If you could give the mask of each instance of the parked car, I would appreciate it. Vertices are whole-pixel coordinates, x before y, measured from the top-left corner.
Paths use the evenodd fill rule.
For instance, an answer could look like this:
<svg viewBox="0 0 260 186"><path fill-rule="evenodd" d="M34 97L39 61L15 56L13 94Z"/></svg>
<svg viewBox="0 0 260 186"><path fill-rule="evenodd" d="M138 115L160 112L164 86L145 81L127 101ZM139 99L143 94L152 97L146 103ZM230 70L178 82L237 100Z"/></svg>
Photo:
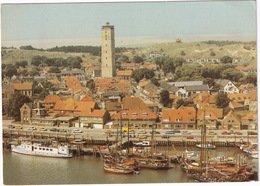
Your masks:
<svg viewBox="0 0 260 186"><path fill-rule="evenodd" d="M64 129L60 129L59 132L66 132L68 131Z"/></svg>
<svg viewBox="0 0 260 186"><path fill-rule="evenodd" d="M6 126L10 129L12 129L16 127L12 125L11 125Z"/></svg>
<svg viewBox="0 0 260 186"><path fill-rule="evenodd" d="M156 134L160 134L160 132L158 131L153 132ZM149 133L152 134L152 131Z"/></svg>
<svg viewBox="0 0 260 186"><path fill-rule="evenodd" d="M52 128L48 130L51 130L49 131L55 132L59 132L59 129L53 128Z"/></svg>
<svg viewBox="0 0 260 186"><path fill-rule="evenodd" d="M140 130L139 129L138 134L145 134L148 133L144 130Z"/></svg>
<svg viewBox="0 0 260 186"><path fill-rule="evenodd" d="M248 131L248 135L258 135L258 133L253 131Z"/></svg>
<svg viewBox="0 0 260 186"><path fill-rule="evenodd" d="M45 128L40 128L37 130L42 131L47 131L47 129Z"/></svg>
<svg viewBox="0 0 260 186"><path fill-rule="evenodd" d="M242 135L242 133L237 131L233 133L236 135Z"/></svg>
<svg viewBox="0 0 260 186"><path fill-rule="evenodd" d="M160 137L162 138L169 138L171 137L167 135L163 135L163 136Z"/></svg>
<svg viewBox="0 0 260 186"><path fill-rule="evenodd" d="M181 131L179 130L173 129L175 130L171 130L175 133L181 133Z"/></svg>
<svg viewBox="0 0 260 186"><path fill-rule="evenodd" d="M216 135L217 133L213 131L211 131L207 134L210 135Z"/></svg>
<svg viewBox="0 0 260 186"><path fill-rule="evenodd" d="M75 129L71 132L76 133L83 133L83 131L79 129Z"/></svg>
<svg viewBox="0 0 260 186"><path fill-rule="evenodd" d="M185 139L194 139L194 136L190 135L185 137L187 138Z"/></svg>
<svg viewBox="0 0 260 186"><path fill-rule="evenodd" d="M175 132L171 131L166 131L165 134L175 134Z"/></svg>
<svg viewBox="0 0 260 186"><path fill-rule="evenodd" d="M104 134L110 134L114 133L110 130L108 130L104 132L106 133Z"/></svg>
<svg viewBox="0 0 260 186"><path fill-rule="evenodd" d="M226 131L225 131L220 134L224 135L230 135L230 133Z"/></svg>
<svg viewBox="0 0 260 186"><path fill-rule="evenodd" d="M184 135L188 135L192 133L188 131L187 131L183 131L182 134Z"/></svg>
<svg viewBox="0 0 260 186"><path fill-rule="evenodd" d="M141 135L140 134L139 139L146 139L147 137L148 136Z"/></svg>
<svg viewBox="0 0 260 186"><path fill-rule="evenodd" d="M28 127L27 130L38 130L34 127Z"/></svg>
<svg viewBox="0 0 260 186"><path fill-rule="evenodd" d="M23 129L23 127L18 125L19 126L15 126L15 129Z"/></svg>

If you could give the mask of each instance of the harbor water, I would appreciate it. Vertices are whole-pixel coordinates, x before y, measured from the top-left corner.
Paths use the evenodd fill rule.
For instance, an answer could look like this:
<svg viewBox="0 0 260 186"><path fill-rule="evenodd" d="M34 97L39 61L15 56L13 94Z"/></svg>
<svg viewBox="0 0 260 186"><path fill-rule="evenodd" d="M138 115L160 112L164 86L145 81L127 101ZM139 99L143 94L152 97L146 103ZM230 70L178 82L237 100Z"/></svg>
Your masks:
<svg viewBox="0 0 260 186"><path fill-rule="evenodd" d="M12 153L10 149L3 149L3 180L5 185L37 185L60 184L105 184L150 183L190 183L195 181L191 179L180 169L179 164L172 164L173 168L166 170L157 170L141 169L139 175L122 175L107 173L103 170L103 161L101 157L87 156L78 156L71 158L53 158L32 156ZM216 149L208 151L209 157L226 156L235 156L240 155L241 157L246 154L235 147L217 147ZM257 172L258 169L258 159L248 159L248 162L252 165ZM159 147L157 150L163 152L167 150L170 154L171 149L164 147ZM188 147L187 150L199 152L199 149L192 147ZM186 148L182 147L175 147L179 151L185 150Z"/></svg>

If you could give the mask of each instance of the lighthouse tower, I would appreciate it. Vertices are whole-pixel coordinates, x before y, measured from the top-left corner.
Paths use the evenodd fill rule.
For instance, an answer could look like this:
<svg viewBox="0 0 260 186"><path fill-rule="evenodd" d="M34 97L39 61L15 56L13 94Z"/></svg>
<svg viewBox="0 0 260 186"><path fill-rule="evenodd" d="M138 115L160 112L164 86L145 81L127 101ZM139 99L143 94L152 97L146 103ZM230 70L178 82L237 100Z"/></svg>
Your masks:
<svg viewBox="0 0 260 186"><path fill-rule="evenodd" d="M115 58L115 47L114 30L114 26L110 25L110 23L106 21L105 26L102 26L101 31L101 74L103 78L110 77L114 77L116 73Z"/></svg>

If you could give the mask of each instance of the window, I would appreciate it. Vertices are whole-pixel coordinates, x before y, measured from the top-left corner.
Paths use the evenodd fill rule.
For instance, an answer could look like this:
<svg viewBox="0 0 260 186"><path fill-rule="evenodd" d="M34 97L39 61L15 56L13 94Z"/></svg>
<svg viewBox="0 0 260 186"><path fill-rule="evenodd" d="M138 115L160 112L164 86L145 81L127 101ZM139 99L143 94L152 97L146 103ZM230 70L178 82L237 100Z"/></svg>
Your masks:
<svg viewBox="0 0 260 186"><path fill-rule="evenodd" d="M181 128L181 125L176 125L176 128Z"/></svg>
<svg viewBox="0 0 260 186"><path fill-rule="evenodd" d="M50 149L50 151L53 151L53 149Z"/></svg>
<svg viewBox="0 0 260 186"><path fill-rule="evenodd" d="M137 116L137 113L132 113L132 116Z"/></svg>
<svg viewBox="0 0 260 186"><path fill-rule="evenodd" d="M178 120L178 122L182 120L180 119L176 119L177 122Z"/></svg>
<svg viewBox="0 0 260 186"><path fill-rule="evenodd" d="M142 116L147 116L149 114L147 113L142 113Z"/></svg>
<svg viewBox="0 0 260 186"><path fill-rule="evenodd" d="M188 128L193 128L193 125L188 125Z"/></svg>
<svg viewBox="0 0 260 186"><path fill-rule="evenodd" d="M128 114L126 113L122 113L122 116L126 116Z"/></svg>

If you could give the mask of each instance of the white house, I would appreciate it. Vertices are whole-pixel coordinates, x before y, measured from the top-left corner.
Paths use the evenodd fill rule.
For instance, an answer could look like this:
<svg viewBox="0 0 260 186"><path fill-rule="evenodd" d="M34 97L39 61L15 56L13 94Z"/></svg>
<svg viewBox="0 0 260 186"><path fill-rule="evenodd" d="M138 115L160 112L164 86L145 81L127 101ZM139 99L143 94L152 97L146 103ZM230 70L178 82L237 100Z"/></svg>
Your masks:
<svg viewBox="0 0 260 186"><path fill-rule="evenodd" d="M239 93L239 89L229 80L223 79L219 79L215 80L216 83L221 85L221 87L220 91L221 91L228 94Z"/></svg>

